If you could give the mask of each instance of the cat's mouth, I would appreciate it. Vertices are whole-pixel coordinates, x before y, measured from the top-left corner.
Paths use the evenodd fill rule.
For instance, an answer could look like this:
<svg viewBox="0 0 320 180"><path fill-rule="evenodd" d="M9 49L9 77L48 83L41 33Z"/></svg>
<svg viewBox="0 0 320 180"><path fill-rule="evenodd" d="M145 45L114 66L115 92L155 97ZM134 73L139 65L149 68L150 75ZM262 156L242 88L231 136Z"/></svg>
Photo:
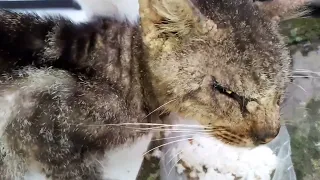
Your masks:
<svg viewBox="0 0 320 180"><path fill-rule="evenodd" d="M168 113L162 115L161 119L163 120L174 114L176 116L175 121L169 123L177 124L181 124L184 129L188 129L188 131L195 133L206 134L214 138L219 140L224 143L232 146L243 147L254 147L267 144L277 137L280 130L280 126L277 128L267 128L263 128L258 125L253 124L248 126L240 125L240 123L238 127L233 126L229 126L221 124L220 125L216 124L215 125L210 123L206 125L197 124L200 126L189 126L188 122L192 120L188 118L179 113Z"/></svg>
<svg viewBox="0 0 320 180"><path fill-rule="evenodd" d="M266 129L264 130L253 130L251 135L253 139L253 141L256 146L260 145L267 144L273 140L277 137L280 131L281 126L278 126L274 131Z"/></svg>
<svg viewBox="0 0 320 180"><path fill-rule="evenodd" d="M212 136L217 139L218 139L226 144L233 145L231 146L248 147L254 147L267 144L272 141L276 137L256 137L248 135L240 135L229 133L216 133Z"/></svg>
<svg viewBox="0 0 320 180"><path fill-rule="evenodd" d="M267 144L274 140L278 135L280 131L281 126L272 126L270 123L269 125L265 124L259 124L255 122L256 123L250 123L251 125L243 123L244 124L239 124L229 125L228 123L217 125L219 124L213 125L209 125L212 130L212 134L211 132L212 137L218 139L226 144L233 145L231 146L246 147L254 147Z"/></svg>

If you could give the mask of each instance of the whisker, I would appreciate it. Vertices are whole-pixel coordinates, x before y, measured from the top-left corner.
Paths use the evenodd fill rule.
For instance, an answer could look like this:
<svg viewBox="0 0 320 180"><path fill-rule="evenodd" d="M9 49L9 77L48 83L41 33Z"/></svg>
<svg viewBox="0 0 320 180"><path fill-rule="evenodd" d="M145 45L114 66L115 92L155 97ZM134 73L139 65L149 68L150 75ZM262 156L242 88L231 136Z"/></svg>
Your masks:
<svg viewBox="0 0 320 180"><path fill-rule="evenodd" d="M170 112L168 110L164 109L163 109L161 113L158 115L161 116L164 114Z"/></svg>
<svg viewBox="0 0 320 180"><path fill-rule="evenodd" d="M160 145L156 147L149 150L142 155L144 156L150 152L158 148L168 145L179 142L189 140L194 138L185 138L187 139L182 139L173 141L163 144Z"/></svg>
<svg viewBox="0 0 320 180"><path fill-rule="evenodd" d="M175 128L159 127L153 127L149 128L139 127L134 127L126 126L126 128L138 129L145 130L170 130L168 131L173 130L191 130L202 131L209 132L207 131L212 131L211 129L207 129L201 128L202 129L198 128L197 129L189 128Z"/></svg>
<svg viewBox="0 0 320 180"><path fill-rule="evenodd" d="M161 159L164 161L166 156L168 153L169 152L175 147L170 147L172 148L168 148L168 149L163 156L164 158Z"/></svg>
<svg viewBox="0 0 320 180"><path fill-rule="evenodd" d="M143 132L148 131L152 131L163 132L163 131L180 133L183 132L211 132L216 128L212 128L208 130L204 129L181 129L165 128L167 129L158 127L155 128L131 127L119 124L112 124L96 125L92 124L88 125L80 124L68 124L70 125L79 126L83 125L82 126L96 127L107 126L112 126L121 127L134 130Z"/></svg>
<svg viewBox="0 0 320 180"><path fill-rule="evenodd" d="M202 134L196 133L194 134L188 134L182 135L171 137L160 138L152 140L152 141L156 141L165 140L178 138L182 137L186 137L196 135L210 135L210 133L204 133Z"/></svg>
<svg viewBox="0 0 320 180"><path fill-rule="evenodd" d="M295 72L304 73L308 73L319 74L320 76L320 72L318 72L306 69L296 69L292 71Z"/></svg>
<svg viewBox="0 0 320 180"><path fill-rule="evenodd" d="M308 92L300 85L292 82L290 83L300 88L301 89L306 93Z"/></svg>
<svg viewBox="0 0 320 180"><path fill-rule="evenodd" d="M154 128L139 128L131 127L127 127L125 128L132 129L148 131L150 130L159 131L176 132L212 132L218 130L223 130L224 128L217 127L213 127L209 129L203 129L205 128L199 129L187 128L181 129L183 128L158 128L160 127Z"/></svg>
<svg viewBox="0 0 320 180"><path fill-rule="evenodd" d="M183 151L184 150L180 150L177 154L172 157L166 164L167 167L170 163L171 163L173 159L177 158Z"/></svg>
<svg viewBox="0 0 320 180"><path fill-rule="evenodd" d="M185 127L197 127L201 128L206 127L210 127L208 126L198 125L182 124L169 124L153 123L121 123L121 125L139 125L154 126L161 126L176 127L182 126Z"/></svg>
<svg viewBox="0 0 320 180"><path fill-rule="evenodd" d="M165 132L179 133L188 132L214 132L211 130L200 130L184 129L179 129L181 130L173 129L148 129L138 128L134 128L126 127L126 128L135 130L144 132L147 131Z"/></svg>
<svg viewBox="0 0 320 180"><path fill-rule="evenodd" d="M172 167L170 169L168 174L166 175L169 176L170 175L172 171L176 166L182 158L179 158L176 163L174 163ZM181 151L180 155L182 153ZM178 153L178 155L179 155L179 154Z"/></svg>
<svg viewBox="0 0 320 180"><path fill-rule="evenodd" d="M178 99L176 98L174 99L173 99L165 103L152 111L143 118L144 119L148 117L152 114L160 109L165 106L172 102L176 101Z"/></svg>
<svg viewBox="0 0 320 180"><path fill-rule="evenodd" d="M97 159L99 158L95 158L92 154L90 155L92 159L93 158L102 168L105 168L105 166L101 163L102 162Z"/></svg>
<svg viewBox="0 0 320 180"><path fill-rule="evenodd" d="M316 79L320 79L320 77L318 77L307 75L303 76L305 75L298 75L294 76L290 76L290 77L295 78L307 78Z"/></svg>
<svg viewBox="0 0 320 180"><path fill-rule="evenodd" d="M306 111L308 110L312 110L309 108L304 106L299 105L299 106L294 108L297 110L301 110L302 109ZM285 104L279 109L282 110L282 108L286 107L287 105L291 105L289 104Z"/></svg>
<svg viewBox="0 0 320 180"><path fill-rule="evenodd" d="M138 130L142 130L149 131L147 130L163 131L174 132L172 131L181 132L212 132L213 130L217 130L221 128L222 127L212 127L209 129L204 128L203 126L197 127L190 125L178 125L180 126L174 125L164 125L160 124L160 126L156 127L134 127L126 126L125 128ZM183 126L189 126L192 128L186 128ZM169 128L171 127L177 127L175 128ZM123 123L122 125L124 125Z"/></svg>
<svg viewBox="0 0 320 180"><path fill-rule="evenodd" d="M129 125L139 126L144 125L148 126L148 123L128 123L110 124L84 124L81 123L77 124L70 124L68 125L79 126L99 127L104 126L111 126L122 127L131 129L144 130L155 130L159 129L164 130L175 130L179 131L188 130L197 130L198 127L198 131L211 131L209 130L205 130L206 127L205 126L201 126L185 125L181 124L181 125L158 124L153 126L157 126L155 127L130 127ZM187 127L185 128L189 127L191 128L185 129L177 128L173 129L173 128L170 129L160 129L165 127ZM215 127L213 127L209 129L215 129Z"/></svg>

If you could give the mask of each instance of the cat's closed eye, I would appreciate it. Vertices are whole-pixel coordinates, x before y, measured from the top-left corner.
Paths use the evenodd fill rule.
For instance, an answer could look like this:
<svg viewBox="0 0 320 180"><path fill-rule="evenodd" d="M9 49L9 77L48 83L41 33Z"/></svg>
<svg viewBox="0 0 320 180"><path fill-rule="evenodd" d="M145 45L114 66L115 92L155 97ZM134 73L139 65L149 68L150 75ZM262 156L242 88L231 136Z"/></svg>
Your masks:
<svg viewBox="0 0 320 180"><path fill-rule="evenodd" d="M250 98L246 98L246 97L240 95L226 87L222 86L213 76L213 80L212 85L213 89L226 96L234 100L238 103L239 103L241 111L244 114L249 113L247 106L249 102L254 101L256 100Z"/></svg>

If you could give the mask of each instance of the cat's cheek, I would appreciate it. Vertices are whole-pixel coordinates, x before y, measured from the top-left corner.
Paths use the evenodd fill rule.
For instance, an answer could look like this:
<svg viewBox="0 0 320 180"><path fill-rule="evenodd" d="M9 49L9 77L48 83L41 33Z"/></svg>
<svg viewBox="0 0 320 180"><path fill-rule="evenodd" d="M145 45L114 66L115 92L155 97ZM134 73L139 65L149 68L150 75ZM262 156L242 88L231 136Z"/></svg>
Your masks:
<svg viewBox="0 0 320 180"><path fill-rule="evenodd" d="M128 143L116 148L106 152L104 158L100 160L102 166L103 178L106 179L128 180L132 180L137 178L138 174L144 158L144 153L147 151L153 135L153 132L143 136L135 140L132 144L128 144Z"/></svg>

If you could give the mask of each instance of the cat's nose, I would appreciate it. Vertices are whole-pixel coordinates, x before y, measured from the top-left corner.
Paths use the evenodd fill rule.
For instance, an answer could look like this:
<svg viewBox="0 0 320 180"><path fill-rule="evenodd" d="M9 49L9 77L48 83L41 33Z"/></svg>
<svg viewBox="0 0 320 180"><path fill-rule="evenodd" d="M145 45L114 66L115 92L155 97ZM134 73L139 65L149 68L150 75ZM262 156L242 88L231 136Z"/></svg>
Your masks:
<svg viewBox="0 0 320 180"><path fill-rule="evenodd" d="M279 133L280 129L280 125L276 130L271 130L271 129L266 127L262 128L255 129L252 134L254 143L257 145L266 144L270 142L274 139L276 138ZM274 129L273 127L272 129Z"/></svg>

